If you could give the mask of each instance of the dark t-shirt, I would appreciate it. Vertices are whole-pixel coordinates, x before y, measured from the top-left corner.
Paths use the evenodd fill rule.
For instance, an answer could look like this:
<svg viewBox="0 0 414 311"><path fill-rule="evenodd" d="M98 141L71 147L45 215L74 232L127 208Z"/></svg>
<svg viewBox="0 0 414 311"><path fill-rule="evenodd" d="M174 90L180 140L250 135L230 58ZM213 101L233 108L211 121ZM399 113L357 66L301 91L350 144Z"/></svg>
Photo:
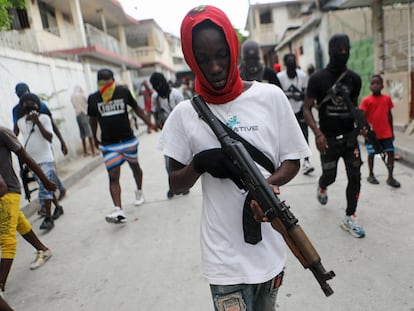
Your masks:
<svg viewBox="0 0 414 311"><path fill-rule="evenodd" d="M270 68L269 67L265 67L264 69L263 78L263 82L267 82L268 83L277 85L277 86L281 87L281 85L279 80L275 72Z"/></svg>
<svg viewBox="0 0 414 311"><path fill-rule="evenodd" d="M328 137L335 137L342 134L346 134L350 132L354 129L354 119L349 108L346 103L340 100L340 96L335 100L330 99L323 104L318 108L319 114L319 123L321 131ZM341 74L337 75L325 68L313 74L309 79L306 93L308 97L316 98L317 106L323 101L328 91L338 79ZM344 77L339 81L349 89L351 99L358 98L361 87L361 79L358 74L350 70L348 70Z"/></svg>
<svg viewBox="0 0 414 311"><path fill-rule="evenodd" d="M19 181L14 171L13 166L11 152L16 152L22 148L22 146L13 132L9 129L0 125L0 173L7 185L8 189L8 193L21 193L21 186Z"/></svg>
<svg viewBox="0 0 414 311"><path fill-rule="evenodd" d="M90 95L88 99L88 115L92 117L96 117L99 123L101 131L101 141L102 145L108 145L123 142L132 139L134 135L130 125L127 106L129 106L136 110L137 104L136 100L132 97L131 93L127 88L117 85L112 98L107 104L104 104L99 91Z"/></svg>
<svg viewBox="0 0 414 311"><path fill-rule="evenodd" d="M245 64L240 64L239 69L241 78L246 81L251 81L256 80L254 81L264 82L277 85L278 87L282 87L281 86L280 82L275 72L270 68L265 66L261 66L260 70L254 74L249 73Z"/></svg>

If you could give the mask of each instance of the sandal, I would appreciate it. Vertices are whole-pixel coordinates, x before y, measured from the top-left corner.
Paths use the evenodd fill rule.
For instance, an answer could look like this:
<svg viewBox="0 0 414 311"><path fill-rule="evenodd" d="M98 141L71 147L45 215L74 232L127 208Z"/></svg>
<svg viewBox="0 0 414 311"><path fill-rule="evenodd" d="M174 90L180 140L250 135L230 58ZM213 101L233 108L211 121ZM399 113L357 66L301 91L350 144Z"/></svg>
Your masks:
<svg viewBox="0 0 414 311"><path fill-rule="evenodd" d="M387 180L387 184L391 186L391 187L398 188L402 185L395 179L393 178L389 180Z"/></svg>
<svg viewBox="0 0 414 311"><path fill-rule="evenodd" d="M376 178L376 177L372 175L373 176L369 176L367 179L368 182L372 184L379 184L379 182Z"/></svg>

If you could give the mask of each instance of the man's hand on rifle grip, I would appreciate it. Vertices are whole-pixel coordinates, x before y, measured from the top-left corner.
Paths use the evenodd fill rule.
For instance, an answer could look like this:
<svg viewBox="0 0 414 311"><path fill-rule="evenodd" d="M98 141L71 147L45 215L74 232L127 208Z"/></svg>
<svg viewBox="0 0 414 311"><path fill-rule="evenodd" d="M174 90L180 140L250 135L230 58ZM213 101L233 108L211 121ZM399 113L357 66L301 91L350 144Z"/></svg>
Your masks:
<svg viewBox="0 0 414 311"><path fill-rule="evenodd" d="M264 213L257 201L251 199L250 206L254 215L254 219L258 222L270 222L270 221L266 216L265 218ZM274 185L268 185L273 188L272 189L276 196L280 194L280 190L278 186Z"/></svg>

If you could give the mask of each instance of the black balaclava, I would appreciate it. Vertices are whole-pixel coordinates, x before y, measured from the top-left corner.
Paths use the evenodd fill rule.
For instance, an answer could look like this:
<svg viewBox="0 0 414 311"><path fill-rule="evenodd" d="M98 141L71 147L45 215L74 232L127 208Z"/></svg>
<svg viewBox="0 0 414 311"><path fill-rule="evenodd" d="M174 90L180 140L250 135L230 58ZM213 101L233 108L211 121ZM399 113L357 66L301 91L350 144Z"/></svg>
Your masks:
<svg viewBox="0 0 414 311"><path fill-rule="evenodd" d="M150 82L152 86L156 91L160 97L164 98L168 97L170 92L170 88L167 81L165 77L162 73L156 72L155 72L151 75L150 80Z"/></svg>
<svg viewBox="0 0 414 311"><path fill-rule="evenodd" d="M329 70L336 74L339 74L343 72L347 69L346 65L349 58L350 44L348 35L344 34L334 34L329 41L329 53L330 61L327 67ZM341 53L342 48L346 50L346 53Z"/></svg>
<svg viewBox="0 0 414 311"><path fill-rule="evenodd" d="M296 61L296 57L294 54L290 53L284 56L284 64L286 68L286 72L288 77L291 79L295 77L296 77L296 67L297 69Z"/></svg>
<svg viewBox="0 0 414 311"><path fill-rule="evenodd" d="M255 80L258 81L262 81L263 77L263 66L260 62L260 50L259 45L256 41L250 40L246 40L243 44L241 48L243 62L240 67L240 74L243 79L249 81Z"/></svg>

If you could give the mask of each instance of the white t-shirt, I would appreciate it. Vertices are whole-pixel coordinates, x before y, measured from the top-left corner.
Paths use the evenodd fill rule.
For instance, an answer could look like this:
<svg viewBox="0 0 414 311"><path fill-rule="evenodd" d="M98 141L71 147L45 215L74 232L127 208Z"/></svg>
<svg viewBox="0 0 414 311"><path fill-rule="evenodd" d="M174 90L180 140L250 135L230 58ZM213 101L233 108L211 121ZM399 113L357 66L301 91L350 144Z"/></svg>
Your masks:
<svg viewBox="0 0 414 311"><path fill-rule="evenodd" d="M182 93L178 90L174 88L171 88L171 91L169 96L169 100L165 98L160 97L155 91L151 96L152 104L151 106L152 112L156 112L158 101L161 108L162 109L167 112L170 113L174 108L179 103L184 100Z"/></svg>
<svg viewBox="0 0 414 311"><path fill-rule="evenodd" d="M22 139L21 142L23 146L27 143L25 149L35 161L37 163L53 162L54 160L51 143L43 137L39 129L35 124L34 128L32 122L26 120L26 115L19 119L17 124L22 135ZM39 120L47 131L53 134L53 129L51 120L49 116L45 114L39 114ZM34 129L29 138L28 138L32 128Z"/></svg>
<svg viewBox="0 0 414 311"><path fill-rule="evenodd" d="M244 283L248 284L261 283L271 279L283 270L286 258L286 248L282 236L272 229L270 223L262 223L262 241L255 245L244 242L242 223L242 211L246 194L229 179L218 179L205 172L201 177L203 198L203 205L201 221L201 248L204 273L210 284L225 285ZM225 123L230 116L235 131L267 155L277 168L283 160L304 158L310 155L310 151L301 131L287 99L280 88L269 84L254 82L251 87L234 100L222 105L209 105L214 114ZM207 124L199 118L191 104L190 100L186 100L176 107L170 115L163 129L158 146L163 150L164 154L184 164L188 164L192 161L193 155L203 150L220 147L220 143ZM264 176L269 176L268 172L259 166Z"/></svg>
<svg viewBox="0 0 414 311"><path fill-rule="evenodd" d="M296 69L296 76L292 79L289 78L286 71L278 72L277 76L280 82L282 90L287 94L292 93L296 91L305 93L305 90L307 86L308 81L308 77L306 73L301 70ZM304 104L304 100L296 100L292 98L289 98L293 110L295 114L299 112Z"/></svg>

